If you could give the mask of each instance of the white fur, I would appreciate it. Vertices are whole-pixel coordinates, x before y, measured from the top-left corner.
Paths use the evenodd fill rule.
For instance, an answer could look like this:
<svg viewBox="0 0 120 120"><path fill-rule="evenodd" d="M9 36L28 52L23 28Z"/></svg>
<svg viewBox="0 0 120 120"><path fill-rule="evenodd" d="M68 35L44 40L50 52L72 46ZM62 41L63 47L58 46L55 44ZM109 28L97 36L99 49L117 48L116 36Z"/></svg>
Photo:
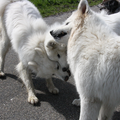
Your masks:
<svg viewBox="0 0 120 120"><path fill-rule="evenodd" d="M69 75L68 74L67 72L63 72L61 67L59 62L62 62L62 65L66 65L67 66L62 66L62 67L66 67L68 66L64 63L67 63L65 55L66 55L66 48L57 43L51 37L50 41L45 42L46 36L49 35L48 28L49 30L49 26L45 23L36 7L30 2L26 0L22 0L15 2L14 2L10 0L1 0L0 3L0 11L3 11L0 15L2 19L2 38L0 41L0 76L4 76L4 62L5 56L11 44L13 48L18 55L20 61L16 68L21 78L27 89L28 93L28 101L32 104L37 103L38 99L35 95L34 89L29 70L31 70L37 74L37 76L41 77L46 79L47 83L48 90L52 93L56 94L60 91L53 85L52 78L53 74L60 78L61 79L65 79L65 77ZM63 54L64 60L61 55L62 61L58 58L51 60L50 58L52 54L52 57L54 53L59 54L59 50L62 55ZM48 46L52 44L48 44L54 42L54 46ZM48 53L48 51L51 51L51 54ZM49 49L45 50L47 49L45 48L51 48Z"/></svg>
<svg viewBox="0 0 120 120"><path fill-rule="evenodd" d="M62 31L66 32L67 34L67 35L60 38L54 39L59 43L61 43L65 45L63 46L67 46L68 41L71 31L71 30L73 26L73 22L76 16L76 11L74 11L71 16L60 25L56 26L53 30L52 28L53 34L57 34L56 35L60 33ZM101 11L101 13L94 13L96 14L108 25L111 29L119 35L120 35L120 12L113 14L109 15L105 12L107 11L102 10L104 11ZM75 100L74 100L72 104L78 106L80 105L77 99Z"/></svg>
<svg viewBox="0 0 120 120"><path fill-rule="evenodd" d="M98 117L98 120L111 120L111 117L116 106L117 107L120 103L120 93L119 95L120 87L120 36L119 36L114 32L113 31L100 16L91 10L88 4L87 0L81 0L77 9L72 31L68 42L68 62L70 66L71 71L74 76L75 81L77 90L81 99L80 117L79 120L96 120Z"/></svg>
<svg viewBox="0 0 120 120"><path fill-rule="evenodd" d="M59 25L59 23L56 23L51 26L49 28L46 33L47 34L45 38L45 44L44 44L46 52L47 52L47 54L51 60L58 61L62 68L67 68L68 70L67 56L67 48L64 44L60 44L57 42L55 40L51 34L50 33L51 29L55 29L54 28ZM51 43L55 45L52 47L50 45ZM58 58L58 53L60 56L60 58Z"/></svg>
<svg viewBox="0 0 120 120"><path fill-rule="evenodd" d="M64 23L58 26L55 26L57 27L51 30L53 30L53 34L57 35L62 31L66 32L67 34L67 35L60 38L57 38L56 41L60 43L64 43L62 44L67 45L68 40L70 35L73 24L74 19L76 16L76 11L74 11L70 17L66 20L63 22ZM110 26L109 27L113 30L119 35L120 35L120 12L113 14L109 15L104 11L100 12L102 13L96 13L94 14L98 14L101 19L103 19L106 24Z"/></svg>
<svg viewBox="0 0 120 120"><path fill-rule="evenodd" d="M106 13L104 12L106 11L102 11L100 15L101 19L103 19L108 26L109 24L109 27L119 35L120 35L120 20L119 22L120 16L120 12L113 14L109 15ZM99 16L99 13L98 14Z"/></svg>

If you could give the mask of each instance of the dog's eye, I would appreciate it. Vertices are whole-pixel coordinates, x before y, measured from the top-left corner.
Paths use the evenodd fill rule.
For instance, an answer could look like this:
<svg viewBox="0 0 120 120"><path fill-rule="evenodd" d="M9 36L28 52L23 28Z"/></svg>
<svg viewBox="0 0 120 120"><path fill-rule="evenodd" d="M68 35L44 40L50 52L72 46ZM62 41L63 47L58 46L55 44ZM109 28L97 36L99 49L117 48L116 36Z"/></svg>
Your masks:
<svg viewBox="0 0 120 120"><path fill-rule="evenodd" d="M70 23L68 22L65 24L68 25Z"/></svg>
<svg viewBox="0 0 120 120"><path fill-rule="evenodd" d="M58 58L60 58L60 56L61 55L57 54Z"/></svg>

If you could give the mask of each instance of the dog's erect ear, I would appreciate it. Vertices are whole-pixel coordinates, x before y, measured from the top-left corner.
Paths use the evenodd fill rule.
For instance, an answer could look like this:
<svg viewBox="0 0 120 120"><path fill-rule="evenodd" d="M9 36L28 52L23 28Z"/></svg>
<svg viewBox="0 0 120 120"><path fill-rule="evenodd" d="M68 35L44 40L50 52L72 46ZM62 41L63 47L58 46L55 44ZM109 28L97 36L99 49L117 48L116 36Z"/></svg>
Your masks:
<svg viewBox="0 0 120 120"><path fill-rule="evenodd" d="M83 15L87 13L89 9L89 6L87 0L81 0L78 6L78 9L81 13Z"/></svg>
<svg viewBox="0 0 120 120"><path fill-rule="evenodd" d="M46 46L47 47L50 49L56 49L57 45L57 43L53 41L49 41Z"/></svg>

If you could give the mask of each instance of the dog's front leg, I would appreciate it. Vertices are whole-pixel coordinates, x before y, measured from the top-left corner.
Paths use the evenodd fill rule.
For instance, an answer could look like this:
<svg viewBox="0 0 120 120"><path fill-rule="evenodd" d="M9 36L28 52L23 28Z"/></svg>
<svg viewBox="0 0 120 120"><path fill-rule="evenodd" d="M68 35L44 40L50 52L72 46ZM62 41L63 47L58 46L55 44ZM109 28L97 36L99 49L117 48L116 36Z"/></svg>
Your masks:
<svg viewBox="0 0 120 120"><path fill-rule="evenodd" d="M99 113L100 108L101 106L101 102L93 99L92 100L88 100L88 98L86 101L86 97L84 100L81 96L81 106L80 115L80 119L78 120L97 120Z"/></svg>
<svg viewBox="0 0 120 120"><path fill-rule="evenodd" d="M109 101L108 103L104 104L106 103L102 104L99 114L98 120L110 120L110 117L111 119L114 111L114 105L113 107L111 103L110 105Z"/></svg>
<svg viewBox="0 0 120 120"><path fill-rule="evenodd" d="M0 39L0 77L1 77L5 76L4 69L5 58L6 54L8 51L10 47L11 46L10 41L8 37L4 26L2 22L1 26L2 25L0 29L3 31L0 31L1 32Z"/></svg>
<svg viewBox="0 0 120 120"><path fill-rule="evenodd" d="M34 88L31 77L29 71L26 67L23 66L22 62L21 62L16 66L18 67L16 67L18 72L20 76L20 77L25 85L27 89L28 95L28 102L32 104L34 104L38 103L38 99L35 94Z"/></svg>
<svg viewBox="0 0 120 120"><path fill-rule="evenodd" d="M50 93L57 94L59 93L59 90L55 87L53 83L52 78L48 79L46 79L46 86L47 86Z"/></svg>

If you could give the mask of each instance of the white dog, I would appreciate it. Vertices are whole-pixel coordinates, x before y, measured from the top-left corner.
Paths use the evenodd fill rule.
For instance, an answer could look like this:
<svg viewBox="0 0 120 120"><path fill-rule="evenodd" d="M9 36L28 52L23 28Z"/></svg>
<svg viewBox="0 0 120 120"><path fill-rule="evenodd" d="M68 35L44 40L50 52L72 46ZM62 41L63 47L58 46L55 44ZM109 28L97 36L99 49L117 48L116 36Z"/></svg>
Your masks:
<svg viewBox="0 0 120 120"><path fill-rule="evenodd" d="M55 42L52 36L50 38L50 33L47 31L51 28L45 23L36 7L30 2L26 0L15 0L3 0L5 1L0 1L0 15L2 19L2 40L0 40L0 76L4 76L4 61L6 53L8 50L11 44L13 48L18 55L20 62L16 67L19 74L28 91L28 101L32 104L34 104L38 102L38 98L36 97L34 89L29 70L31 70L37 74L37 76L39 76L46 79L47 83L48 90L52 93L57 94L59 91L54 85L52 81L52 76L55 75L61 79L67 80L69 78L69 74L66 72L68 66L66 60L66 51L65 47ZM49 40L47 40L47 36L49 36Z"/></svg>
<svg viewBox="0 0 120 120"><path fill-rule="evenodd" d="M51 34L56 40L57 41L60 43L64 43L64 45L67 45L68 40L70 35L73 24L74 19L76 15L76 11L74 11L70 17L66 20L63 22L63 24L57 26L49 32L51 33ZM102 13L94 13L97 14L101 17L102 20L103 18L104 22L106 22L107 25L109 25L109 27L115 31L119 36L120 34L120 12L113 14L109 15L104 11L100 12Z"/></svg>
<svg viewBox="0 0 120 120"><path fill-rule="evenodd" d="M97 14L91 10L88 4L87 0L81 0L79 4L78 8L76 12L76 16L74 21L73 26L70 37L68 41L68 62L70 66L71 71L74 76L75 81L77 90L81 99L81 101L80 120L96 120L98 117L98 120L110 120L114 110L120 103L120 93L119 95L120 87L120 36L118 36L102 18Z"/></svg>
<svg viewBox="0 0 120 120"><path fill-rule="evenodd" d="M60 25L60 24L55 27L53 27L55 28L51 30L50 33L55 39L57 42L62 43L65 45L63 46L67 46L68 40L70 36L71 30L73 26L73 22L77 14L76 15L76 11L74 11L71 16ZM94 13L96 14L108 25L111 29L119 35L120 35L120 12L114 14L108 15L105 11L101 11L101 13ZM80 105L80 101L79 99L75 99L72 103L74 105L78 106Z"/></svg>

